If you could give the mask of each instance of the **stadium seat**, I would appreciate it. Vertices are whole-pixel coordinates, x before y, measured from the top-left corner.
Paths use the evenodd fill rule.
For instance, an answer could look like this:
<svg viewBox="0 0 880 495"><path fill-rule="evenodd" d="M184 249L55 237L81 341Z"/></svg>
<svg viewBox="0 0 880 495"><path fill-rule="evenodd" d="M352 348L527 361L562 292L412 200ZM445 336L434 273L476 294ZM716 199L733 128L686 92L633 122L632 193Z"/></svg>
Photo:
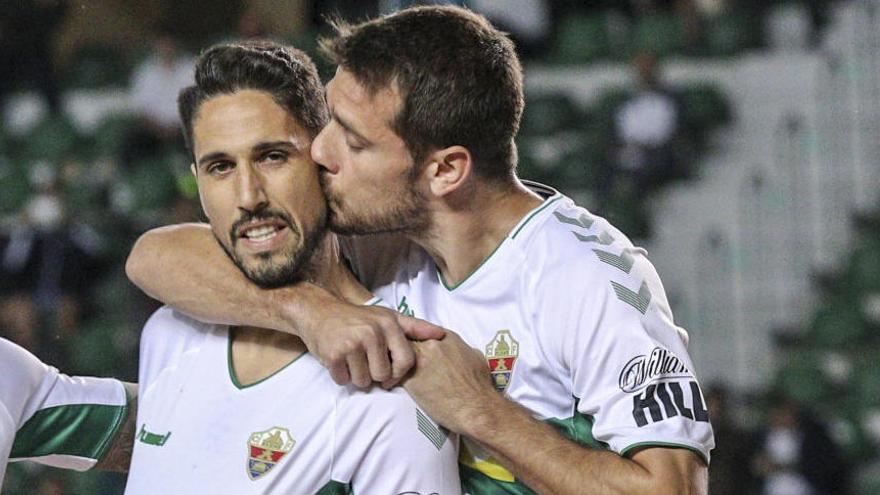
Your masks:
<svg viewBox="0 0 880 495"><path fill-rule="evenodd" d="M125 141L130 134L137 128L139 120L137 116L131 114L121 113L110 115L102 119L93 133L94 138L93 141L96 156L103 157L118 157L122 151Z"/></svg>
<svg viewBox="0 0 880 495"><path fill-rule="evenodd" d="M76 62L69 67L63 77L65 87L72 89L100 89L113 87L122 88L127 86L131 68L126 62L126 56L115 47L104 44L91 44L82 47L76 51L73 58Z"/></svg>
<svg viewBox="0 0 880 495"><path fill-rule="evenodd" d="M47 116L36 125L22 141L19 156L23 162L30 163L41 161L46 161L54 163L58 163L77 153L81 153L85 141L78 133L72 122L64 116Z"/></svg>
<svg viewBox="0 0 880 495"><path fill-rule="evenodd" d="M790 351L775 376L775 383L776 389L785 391L790 397L804 404L809 405L821 404L830 397L832 388L827 377L821 367L821 355L814 351Z"/></svg>
<svg viewBox="0 0 880 495"><path fill-rule="evenodd" d="M683 53L686 43L683 24L680 18L673 14L652 14L639 18L634 25L632 35L632 44L630 51L632 55L639 53L651 53L660 57L664 57Z"/></svg>
<svg viewBox="0 0 880 495"><path fill-rule="evenodd" d="M544 94L527 96L525 109L520 130L521 135L528 136L547 136L560 131L568 130L579 123L581 117L576 105L568 95L564 93L557 92Z"/></svg>
<svg viewBox="0 0 880 495"><path fill-rule="evenodd" d="M832 297L816 311L804 337L807 344L819 348L839 349L859 345L868 335L867 326L860 308L858 299L845 294Z"/></svg>
<svg viewBox="0 0 880 495"><path fill-rule="evenodd" d="M26 172L25 168L17 165L13 160L5 156L0 156L0 216L14 213L20 210L32 193L32 188Z"/></svg>
<svg viewBox="0 0 880 495"><path fill-rule="evenodd" d="M867 353L856 366L854 371L850 396L854 402L863 408L872 407L880 407L880 367L877 366L876 353L876 348L875 352Z"/></svg>
<svg viewBox="0 0 880 495"><path fill-rule="evenodd" d="M705 133L720 126L730 123L733 119L732 110L730 103L718 86L712 83L696 83L683 86L677 93L682 105L682 122L687 133Z"/></svg>
<svg viewBox="0 0 880 495"><path fill-rule="evenodd" d="M710 17L705 20L705 33L703 45L707 55L714 57L725 57L739 54L749 49L757 47L761 44L761 19L757 19L745 12L732 11L721 13L715 16Z"/></svg>
<svg viewBox="0 0 880 495"><path fill-rule="evenodd" d="M849 261L844 275L846 284L857 294L863 295L872 292L880 292L880 236L873 236L865 239L857 246Z"/></svg>
<svg viewBox="0 0 880 495"><path fill-rule="evenodd" d="M607 18L604 14L576 14L564 18L559 26L555 40L548 56L550 62L563 65L574 65L587 64L610 56L612 52L612 45L609 33Z"/></svg>

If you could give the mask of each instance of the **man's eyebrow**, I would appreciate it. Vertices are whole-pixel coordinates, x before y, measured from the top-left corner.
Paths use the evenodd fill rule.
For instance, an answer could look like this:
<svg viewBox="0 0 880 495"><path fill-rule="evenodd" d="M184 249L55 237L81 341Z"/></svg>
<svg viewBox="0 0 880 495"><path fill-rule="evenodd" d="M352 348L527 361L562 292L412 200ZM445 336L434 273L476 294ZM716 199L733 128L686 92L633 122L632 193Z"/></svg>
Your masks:
<svg viewBox="0 0 880 495"><path fill-rule="evenodd" d="M348 132L354 135L358 139L366 143L371 143L371 141L355 130L352 125L342 118L336 113L331 110L330 112L332 119L336 121L342 127Z"/></svg>
<svg viewBox="0 0 880 495"><path fill-rule="evenodd" d="M296 146L292 143L288 141L282 141L278 140L280 141L262 142L254 146L252 150L257 153L264 152L269 150L281 148L290 151L297 151Z"/></svg>

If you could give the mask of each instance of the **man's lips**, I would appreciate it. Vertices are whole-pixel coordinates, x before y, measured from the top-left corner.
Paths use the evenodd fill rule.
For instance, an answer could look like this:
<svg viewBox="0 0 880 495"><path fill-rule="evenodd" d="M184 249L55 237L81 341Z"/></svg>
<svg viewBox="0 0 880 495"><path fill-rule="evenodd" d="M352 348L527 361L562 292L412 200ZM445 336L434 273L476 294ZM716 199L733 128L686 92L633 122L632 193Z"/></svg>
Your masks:
<svg viewBox="0 0 880 495"><path fill-rule="evenodd" d="M250 222L236 231L236 241L240 243L249 250L258 251L266 251L275 249L286 239L290 230L287 224L281 219L268 219L258 221Z"/></svg>

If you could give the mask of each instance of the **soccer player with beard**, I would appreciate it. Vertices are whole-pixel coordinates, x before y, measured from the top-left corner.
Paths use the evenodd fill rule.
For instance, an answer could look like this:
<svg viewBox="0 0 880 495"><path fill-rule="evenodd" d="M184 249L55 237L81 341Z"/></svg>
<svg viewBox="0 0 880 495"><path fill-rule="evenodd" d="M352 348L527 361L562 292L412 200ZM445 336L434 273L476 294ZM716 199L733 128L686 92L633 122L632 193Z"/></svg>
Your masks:
<svg viewBox="0 0 880 495"><path fill-rule="evenodd" d="M308 494L379 493L460 493L456 438L432 422L402 389L366 391L337 385L298 337L260 328L205 324L166 307L156 312L146 324L141 341L139 379L140 393L134 449L126 494L185 493L285 493ZM264 288L280 287L306 278L357 306L377 304L378 300L360 286L339 258L334 236L325 232L326 206L319 187L317 167L310 157L310 143L327 119L323 90L314 65L304 53L266 41L213 46L198 59L195 85L182 91L179 104L202 206L216 241L247 279Z"/></svg>
<svg viewBox="0 0 880 495"><path fill-rule="evenodd" d="M322 184L329 201L331 229L355 235L345 240L344 253L364 283L403 312L451 328L442 339L414 343L417 367L404 383L417 402L444 426L462 434L462 479L471 494L706 493L708 456L715 443L702 395L687 349L687 334L674 323L660 279L642 249L636 247L616 228L545 185L524 184L516 176L516 134L523 108L522 73L512 42L478 15L455 7L411 8L355 26L343 25L322 47L339 69L326 88L331 119L312 143L312 156L322 168ZM350 334L338 344L345 361L323 350L334 338L318 339L313 329L290 329L290 314L332 321L335 311L350 311L338 303L312 304L307 286L262 292L229 276L234 267L224 260L204 228L185 226L145 235L131 255L129 273L135 282L164 301L205 317L260 322L286 332L304 331L336 379L363 385L390 377L385 365L372 366L376 353L363 353ZM162 252L173 253L169 278L155 275ZM216 304L234 298L240 301L238 307ZM410 242L389 242L396 235Z"/></svg>

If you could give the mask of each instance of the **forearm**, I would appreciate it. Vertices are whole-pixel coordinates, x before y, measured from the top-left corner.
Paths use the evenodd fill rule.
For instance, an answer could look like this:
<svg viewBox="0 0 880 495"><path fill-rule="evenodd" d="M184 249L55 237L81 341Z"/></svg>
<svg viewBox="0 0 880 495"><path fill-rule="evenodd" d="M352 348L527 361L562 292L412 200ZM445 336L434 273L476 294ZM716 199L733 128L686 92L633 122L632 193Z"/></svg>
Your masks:
<svg viewBox="0 0 880 495"><path fill-rule="evenodd" d="M250 282L232 262L217 242L208 226L201 224L183 224L154 229L141 236L133 247L126 264L126 272L131 281L151 297L203 321L234 325L248 325L294 333L299 299L310 301L331 296L322 289L305 283L296 286L267 290L262 289ZM280 301L285 301L288 314L282 314Z"/></svg>
<svg viewBox="0 0 880 495"><path fill-rule="evenodd" d="M525 484L541 494L632 494L649 493L653 495L665 493L674 494L704 493L699 476L691 476L690 467L678 464L691 462L692 453L684 451L671 455L660 454L665 465L659 463L655 452L647 462L638 462L639 453L630 459L612 452L581 446L564 438L551 426L535 420L527 410L499 396L491 405L481 404L482 411L491 411L494 419L480 415L466 434L486 448L488 452Z"/></svg>
<svg viewBox="0 0 880 495"><path fill-rule="evenodd" d="M123 472L128 472L131 460L134 444L136 425L138 390L138 385L134 383L123 382L128 400L127 403L127 415L124 422L108 450L95 466L96 470Z"/></svg>

